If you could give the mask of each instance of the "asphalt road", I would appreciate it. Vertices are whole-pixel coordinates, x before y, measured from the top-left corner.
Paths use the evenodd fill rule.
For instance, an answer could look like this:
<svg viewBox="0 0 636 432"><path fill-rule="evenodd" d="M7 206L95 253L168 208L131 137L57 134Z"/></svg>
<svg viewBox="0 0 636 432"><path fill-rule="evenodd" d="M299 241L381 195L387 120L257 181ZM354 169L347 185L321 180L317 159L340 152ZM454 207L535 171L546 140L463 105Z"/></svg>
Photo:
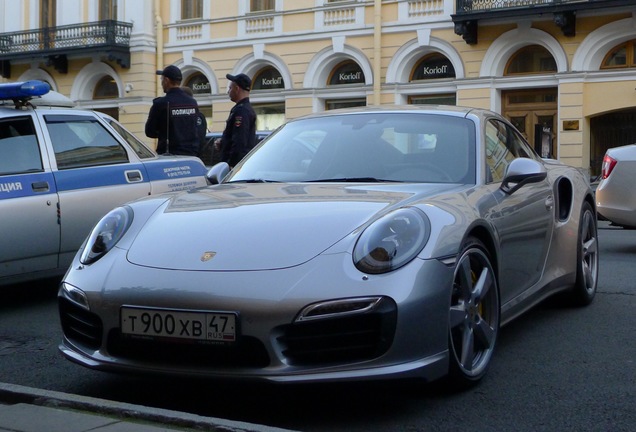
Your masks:
<svg viewBox="0 0 636 432"><path fill-rule="evenodd" d="M288 386L197 380L183 380L119 376L88 370L64 360L56 350L61 337L55 299L55 281L3 288L0 304L0 382L58 391L304 431L531 431L636 431L636 318L636 232L611 228L601 222L599 233L601 260L598 294L593 304L583 309L564 308L553 302L546 302L501 330L499 343L489 373L480 385L461 393L452 393L436 385L421 385L403 382Z"/></svg>

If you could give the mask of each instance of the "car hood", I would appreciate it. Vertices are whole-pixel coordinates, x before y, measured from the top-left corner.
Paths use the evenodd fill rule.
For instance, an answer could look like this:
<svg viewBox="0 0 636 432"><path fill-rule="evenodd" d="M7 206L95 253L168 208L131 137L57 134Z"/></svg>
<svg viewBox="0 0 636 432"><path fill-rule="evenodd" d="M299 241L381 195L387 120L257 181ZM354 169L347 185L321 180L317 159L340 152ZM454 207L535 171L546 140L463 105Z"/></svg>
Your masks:
<svg viewBox="0 0 636 432"><path fill-rule="evenodd" d="M200 271L237 271L278 269L296 266L308 261L348 236L357 234L357 230L391 207L397 207L453 187L448 185L417 185L389 187L355 185L312 185L300 184L288 185L272 183L264 184L219 185L176 194L149 217L128 250L128 261L137 265L168 269ZM346 241L342 248L350 247Z"/></svg>

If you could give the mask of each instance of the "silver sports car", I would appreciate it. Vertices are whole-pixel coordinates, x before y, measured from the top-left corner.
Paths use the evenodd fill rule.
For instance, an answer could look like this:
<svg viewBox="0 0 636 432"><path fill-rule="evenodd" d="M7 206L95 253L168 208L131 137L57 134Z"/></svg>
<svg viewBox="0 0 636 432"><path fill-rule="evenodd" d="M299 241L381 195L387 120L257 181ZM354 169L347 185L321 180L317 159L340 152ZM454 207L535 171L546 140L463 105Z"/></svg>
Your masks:
<svg viewBox="0 0 636 432"><path fill-rule="evenodd" d="M456 385L470 385L484 376L492 358L500 327L550 295L558 293L571 304L588 305L595 296L599 263L595 203L588 179L577 169L539 158L510 123L495 113L478 109L451 107L369 107L356 110L330 111L290 121L267 138L231 171L224 162L213 166L208 176L213 186L145 198L113 210L95 226L60 285L59 304L64 337L60 350L69 360L97 370L302 382L396 378L448 379Z"/></svg>

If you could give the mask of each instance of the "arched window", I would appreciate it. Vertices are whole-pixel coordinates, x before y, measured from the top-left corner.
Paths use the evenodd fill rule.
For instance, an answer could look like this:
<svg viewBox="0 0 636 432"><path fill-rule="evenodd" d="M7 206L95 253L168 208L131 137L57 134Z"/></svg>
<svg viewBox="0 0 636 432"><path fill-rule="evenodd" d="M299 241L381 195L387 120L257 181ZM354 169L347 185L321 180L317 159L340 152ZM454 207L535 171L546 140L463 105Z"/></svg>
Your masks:
<svg viewBox="0 0 636 432"><path fill-rule="evenodd" d="M632 67L636 67L636 41L632 40L617 46L610 50L603 60L601 65L601 69L627 68Z"/></svg>
<svg viewBox="0 0 636 432"><path fill-rule="evenodd" d="M411 74L410 81L444 78L455 78L456 74L453 65L447 57L439 53L431 53L421 58L412 70Z"/></svg>
<svg viewBox="0 0 636 432"><path fill-rule="evenodd" d="M252 90L263 90L278 89L285 88L285 84L282 76L280 72L275 68L271 66L267 66L257 72L254 77L252 81Z"/></svg>
<svg viewBox="0 0 636 432"><path fill-rule="evenodd" d="M118 86L113 78L109 76L103 76L98 82L95 87L93 94L93 99L107 99L118 98L119 96Z"/></svg>
<svg viewBox="0 0 636 432"><path fill-rule="evenodd" d="M183 85L191 89L194 97L196 98L200 96L210 96L211 92L211 85L207 76L200 72L195 72L187 77ZM208 126L212 124L213 111L212 106L209 102L205 103L198 101L199 111L205 116Z"/></svg>
<svg viewBox="0 0 636 432"><path fill-rule="evenodd" d="M537 73L557 72L557 68L556 61L547 49L539 45L529 45L517 51L510 59L505 69L504 75L511 75Z"/></svg>
<svg viewBox="0 0 636 432"><path fill-rule="evenodd" d="M359 65L354 60L347 60L337 65L332 71L327 81L328 85L358 84L365 84L365 78L364 73Z"/></svg>
<svg viewBox="0 0 636 432"><path fill-rule="evenodd" d="M119 97L119 93L117 84L111 76L106 75L99 80L96 85L93 92L93 99L114 99ZM109 115L119 121L119 110L117 106L111 107L103 107L95 108L96 111L99 111Z"/></svg>
<svg viewBox="0 0 636 432"><path fill-rule="evenodd" d="M209 95L211 92L211 85L208 78L202 73L197 72L188 77L184 85L191 88L195 96L200 95Z"/></svg>

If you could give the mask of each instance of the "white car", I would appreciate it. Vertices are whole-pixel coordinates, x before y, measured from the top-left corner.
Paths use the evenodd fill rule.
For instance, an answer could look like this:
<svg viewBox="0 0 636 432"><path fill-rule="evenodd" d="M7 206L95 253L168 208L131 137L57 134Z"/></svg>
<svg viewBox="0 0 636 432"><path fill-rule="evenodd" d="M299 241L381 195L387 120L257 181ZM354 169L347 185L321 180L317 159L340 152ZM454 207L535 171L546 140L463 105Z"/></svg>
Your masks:
<svg viewBox="0 0 636 432"><path fill-rule="evenodd" d="M636 177L636 144L632 144L608 149L603 160L601 179L596 190L597 211L603 218L608 220L614 225L626 228L636 228L636 195L634 188Z"/></svg>
<svg viewBox="0 0 636 432"><path fill-rule="evenodd" d="M162 192L181 190L207 185L206 169L201 160L194 157L159 156L113 119L103 114L87 110L59 107L59 101L53 99L56 107L51 107L43 96L49 92L49 85L40 81L0 84L0 213L2 217L2 245L0 249L0 286L20 282L63 274L91 228L108 211L131 200Z"/></svg>

